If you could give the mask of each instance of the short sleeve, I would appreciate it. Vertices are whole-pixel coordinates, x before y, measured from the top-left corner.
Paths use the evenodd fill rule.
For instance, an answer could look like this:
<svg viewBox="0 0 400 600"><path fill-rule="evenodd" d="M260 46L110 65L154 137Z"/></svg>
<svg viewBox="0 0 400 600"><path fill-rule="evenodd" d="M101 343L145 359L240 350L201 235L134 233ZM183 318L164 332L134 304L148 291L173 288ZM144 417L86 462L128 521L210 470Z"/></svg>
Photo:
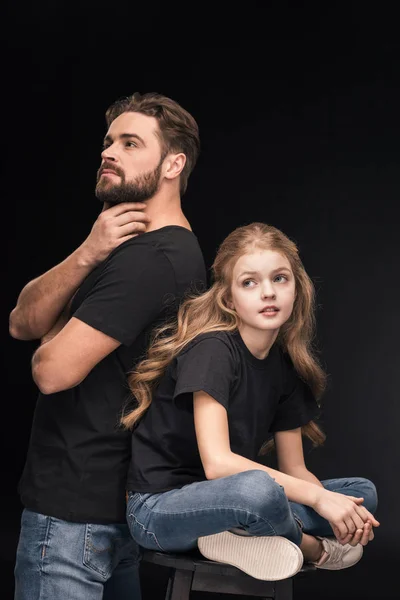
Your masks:
<svg viewBox="0 0 400 600"><path fill-rule="evenodd" d="M193 344L177 358L176 373L176 383L174 395L174 399L185 393L200 391L206 392L227 409L235 377L235 361L231 350L225 342L217 338L205 338Z"/></svg>
<svg viewBox="0 0 400 600"><path fill-rule="evenodd" d="M279 402L277 410L270 428L271 432L290 430L300 427L308 423L319 415L319 407L309 387L297 376L294 377L294 386L290 393L282 395Z"/></svg>
<svg viewBox="0 0 400 600"><path fill-rule="evenodd" d="M174 275L172 267L163 252L152 245L127 243L119 248L110 256L95 283L73 316L127 346L133 343L139 334L162 314L167 307L175 302L174 293L176 288Z"/></svg>

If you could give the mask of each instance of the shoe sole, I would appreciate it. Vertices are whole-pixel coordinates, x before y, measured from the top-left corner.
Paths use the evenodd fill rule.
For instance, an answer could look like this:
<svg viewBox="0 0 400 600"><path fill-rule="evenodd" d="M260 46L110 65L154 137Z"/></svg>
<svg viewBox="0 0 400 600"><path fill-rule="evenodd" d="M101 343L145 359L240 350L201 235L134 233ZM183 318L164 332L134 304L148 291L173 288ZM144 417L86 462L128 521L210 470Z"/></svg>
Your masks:
<svg viewBox="0 0 400 600"><path fill-rule="evenodd" d="M303 564L303 555L299 547L287 539L280 536L261 537L236 535L228 531L198 538L198 548L202 555L211 560L232 565L243 571L252 577L260 580L275 581L290 578L300 570Z"/></svg>

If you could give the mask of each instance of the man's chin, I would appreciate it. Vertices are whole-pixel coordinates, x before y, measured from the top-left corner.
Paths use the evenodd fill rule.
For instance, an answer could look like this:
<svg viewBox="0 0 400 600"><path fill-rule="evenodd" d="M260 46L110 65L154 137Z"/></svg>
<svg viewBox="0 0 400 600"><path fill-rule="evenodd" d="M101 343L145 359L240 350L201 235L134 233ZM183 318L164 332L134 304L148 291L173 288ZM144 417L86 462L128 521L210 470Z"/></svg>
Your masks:
<svg viewBox="0 0 400 600"><path fill-rule="evenodd" d="M99 201L103 203L114 204L118 203L119 194L116 190L117 187L114 183L110 185L105 185L97 186L95 190L95 194Z"/></svg>

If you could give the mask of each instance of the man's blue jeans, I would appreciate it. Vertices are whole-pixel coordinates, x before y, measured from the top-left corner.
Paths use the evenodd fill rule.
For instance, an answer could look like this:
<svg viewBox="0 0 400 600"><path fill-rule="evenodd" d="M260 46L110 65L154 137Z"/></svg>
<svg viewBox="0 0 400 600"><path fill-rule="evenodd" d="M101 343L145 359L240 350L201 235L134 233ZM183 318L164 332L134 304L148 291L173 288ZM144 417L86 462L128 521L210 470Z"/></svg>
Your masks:
<svg viewBox="0 0 400 600"><path fill-rule="evenodd" d="M132 539L126 524L116 525L107 525L72 523L30 511L25 509L22 514L20 537L17 552L15 571L15 600L141 600L138 566L139 564L139 548Z"/></svg>
<svg viewBox="0 0 400 600"><path fill-rule="evenodd" d="M137 543L148 549L174 552L185 551L196 547L198 538L234 528L244 528L249 534L259 536L283 536L300 546L303 531L312 535L332 536L333 532L329 523L309 507L288 501L283 488L263 470L251 470L223 478L189 484L182 488L156 494L128 493L127 518L132 536ZM348 495L365 498L363 505L372 513L376 512L377 496L374 484L365 478L350 478L348 479L332 479L321 482L326 489Z"/></svg>

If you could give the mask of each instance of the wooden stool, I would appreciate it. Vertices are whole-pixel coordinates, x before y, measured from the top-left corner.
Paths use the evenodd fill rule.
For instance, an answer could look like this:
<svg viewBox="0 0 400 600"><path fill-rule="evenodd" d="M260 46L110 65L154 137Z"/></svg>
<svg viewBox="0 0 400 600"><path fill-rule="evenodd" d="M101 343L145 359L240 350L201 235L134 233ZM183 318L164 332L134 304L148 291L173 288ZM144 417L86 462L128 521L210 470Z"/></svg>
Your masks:
<svg viewBox="0 0 400 600"><path fill-rule="evenodd" d="M293 578L277 581L262 581L249 576L233 566L208 560L197 551L180 554L166 553L144 550L142 561L170 568L170 573L165 600L190 600L191 591L253 596L269 600L293 600ZM304 565L300 573L316 570L313 565Z"/></svg>

